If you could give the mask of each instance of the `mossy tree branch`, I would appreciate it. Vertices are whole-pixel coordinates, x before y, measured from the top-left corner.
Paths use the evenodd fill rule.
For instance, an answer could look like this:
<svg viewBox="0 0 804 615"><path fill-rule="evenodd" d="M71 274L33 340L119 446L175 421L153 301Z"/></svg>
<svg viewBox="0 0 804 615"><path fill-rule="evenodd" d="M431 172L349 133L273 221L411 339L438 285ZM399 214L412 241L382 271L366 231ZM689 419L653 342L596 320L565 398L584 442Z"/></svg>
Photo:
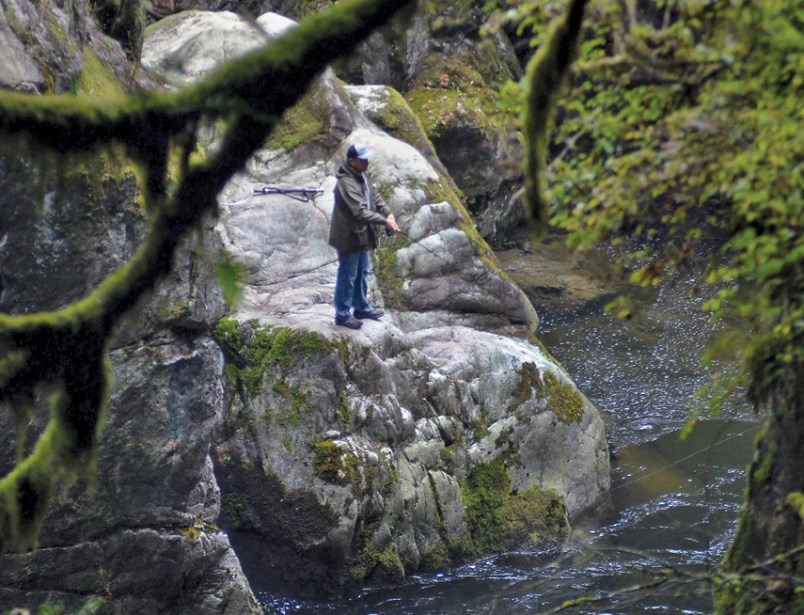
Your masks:
<svg viewBox="0 0 804 615"><path fill-rule="evenodd" d="M525 178L523 193L523 202L536 239L540 239L546 232L549 216L547 199L544 187L544 176L549 138L549 126L557 95L572 63L575 59L584 11L587 0L572 0L565 14L554 21L543 45L530 61L526 69L527 89L528 93L523 118L523 134L525 142L524 161Z"/></svg>
<svg viewBox="0 0 804 615"><path fill-rule="evenodd" d="M89 467L96 452L111 380L106 354L107 341L117 322L170 271L173 255L181 240L207 215L217 211L217 193L265 142L282 114L304 94L312 81L332 59L349 51L411 0L346 0L327 12L310 18L272 44L225 65L198 84L175 93L147 92L112 101L95 102L75 96L33 96L10 92L0 93L0 135L23 135L63 155L98 150L119 142L145 171L147 208L151 215L147 237L132 258L85 297L59 310L19 316L0 314L0 401L11 405L19 422L24 421L33 406L34 390L41 382L55 385L50 422L27 459L19 459L14 469L0 481L0 549L30 547L34 544L51 496L61 480ZM194 130L200 119L229 119L229 125L216 152L203 162L191 164L189 154L195 140L186 138L187 129ZM167 192L167 161L171 145L182 148L183 172L174 191Z"/></svg>

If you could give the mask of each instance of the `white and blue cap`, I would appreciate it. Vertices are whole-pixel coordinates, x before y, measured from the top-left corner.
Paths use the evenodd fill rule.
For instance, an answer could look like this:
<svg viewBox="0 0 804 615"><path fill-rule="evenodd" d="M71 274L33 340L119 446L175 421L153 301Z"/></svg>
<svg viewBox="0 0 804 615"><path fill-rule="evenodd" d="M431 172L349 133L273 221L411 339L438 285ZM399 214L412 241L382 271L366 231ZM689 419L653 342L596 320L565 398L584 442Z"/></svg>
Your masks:
<svg viewBox="0 0 804 615"><path fill-rule="evenodd" d="M355 143L350 146L347 152L346 157L348 159L357 158L366 161L370 160L371 153L367 146L361 143Z"/></svg>

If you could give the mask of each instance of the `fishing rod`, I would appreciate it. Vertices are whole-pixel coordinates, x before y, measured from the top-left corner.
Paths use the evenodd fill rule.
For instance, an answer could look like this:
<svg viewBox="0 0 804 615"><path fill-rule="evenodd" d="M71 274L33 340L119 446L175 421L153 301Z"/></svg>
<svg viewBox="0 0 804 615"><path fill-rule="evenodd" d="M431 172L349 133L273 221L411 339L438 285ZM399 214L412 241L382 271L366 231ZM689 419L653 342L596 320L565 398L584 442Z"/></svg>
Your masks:
<svg viewBox="0 0 804 615"><path fill-rule="evenodd" d="M297 201L306 203L315 201L316 196L323 193L323 190L311 188L281 188L273 186L267 186L260 188L252 188L248 196L236 201L222 203L229 206L243 204L256 195L285 195Z"/></svg>
<svg viewBox="0 0 804 615"><path fill-rule="evenodd" d="M318 194L322 194L323 190L311 188L280 188L272 186L264 186L266 187L252 189L252 196L256 194L268 195L277 194L285 195L298 201L303 202L311 202Z"/></svg>

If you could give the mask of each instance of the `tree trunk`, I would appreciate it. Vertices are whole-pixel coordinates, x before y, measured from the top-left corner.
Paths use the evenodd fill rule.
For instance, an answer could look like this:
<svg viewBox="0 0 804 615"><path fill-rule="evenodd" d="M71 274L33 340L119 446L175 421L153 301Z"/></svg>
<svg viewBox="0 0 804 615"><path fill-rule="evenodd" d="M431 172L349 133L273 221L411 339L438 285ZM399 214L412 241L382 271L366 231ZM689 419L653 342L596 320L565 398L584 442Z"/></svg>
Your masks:
<svg viewBox="0 0 804 615"><path fill-rule="evenodd" d="M754 383L768 383L755 388L754 400L757 408L769 413L764 431L757 439L755 457L750 466L746 499L739 517L737 533L722 565L723 581L715 596L716 614L804 614L804 473L804 363L797 352L792 363L781 362L779 353L768 351L756 366L753 376Z"/></svg>

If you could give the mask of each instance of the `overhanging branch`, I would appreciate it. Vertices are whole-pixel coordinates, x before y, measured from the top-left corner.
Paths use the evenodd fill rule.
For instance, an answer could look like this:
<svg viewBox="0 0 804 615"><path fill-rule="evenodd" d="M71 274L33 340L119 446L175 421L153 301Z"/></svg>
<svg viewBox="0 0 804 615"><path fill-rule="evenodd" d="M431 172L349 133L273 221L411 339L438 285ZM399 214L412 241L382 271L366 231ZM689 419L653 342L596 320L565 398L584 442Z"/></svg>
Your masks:
<svg viewBox="0 0 804 615"><path fill-rule="evenodd" d="M159 189L148 195L154 207L149 233L135 255L86 297L60 310L19 316L0 314L0 401L29 406L35 383L45 380L57 384L52 419L29 457L18 462L10 474L0 480L0 550L33 545L53 490L63 476L87 467L96 450L110 380L105 356L107 339L118 320L170 271L173 254L182 238L217 206L217 193L262 145L283 112L294 104L331 60L354 49L363 38L413 0L345 0L329 11L308 20L277 41L245 57L228 63L197 85L172 94L157 92L142 93L113 104L69 96L34 96L10 92L0 93L0 135L24 135L63 154L99 149L111 142L122 143L150 172L165 173L163 163L155 169L147 153L153 149L153 131L158 130L160 154L173 138L202 117L233 119L216 154L205 163L187 167L173 195L162 194Z"/></svg>

